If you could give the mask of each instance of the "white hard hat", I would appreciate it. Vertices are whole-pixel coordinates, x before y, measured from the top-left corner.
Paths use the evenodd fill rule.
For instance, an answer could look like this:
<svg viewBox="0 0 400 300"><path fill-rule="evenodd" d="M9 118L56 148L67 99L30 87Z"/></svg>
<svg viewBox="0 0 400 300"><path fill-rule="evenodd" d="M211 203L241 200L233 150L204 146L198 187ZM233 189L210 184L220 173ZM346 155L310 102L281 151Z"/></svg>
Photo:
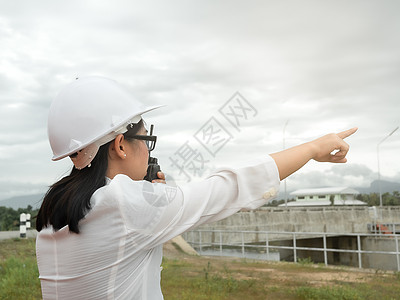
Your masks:
<svg viewBox="0 0 400 300"><path fill-rule="evenodd" d="M157 108L161 106L147 107L132 96L128 91L123 88L113 80L102 77L90 77L80 78L68 85L59 93L52 103L50 109L48 119L48 135L53 154L52 160L58 160L79 152L79 155L74 155L73 161L76 168L81 169L89 165L96 154L100 146L112 140L119 134L126 132L126 128L128 124L140 122L142 114Z"/></svg>

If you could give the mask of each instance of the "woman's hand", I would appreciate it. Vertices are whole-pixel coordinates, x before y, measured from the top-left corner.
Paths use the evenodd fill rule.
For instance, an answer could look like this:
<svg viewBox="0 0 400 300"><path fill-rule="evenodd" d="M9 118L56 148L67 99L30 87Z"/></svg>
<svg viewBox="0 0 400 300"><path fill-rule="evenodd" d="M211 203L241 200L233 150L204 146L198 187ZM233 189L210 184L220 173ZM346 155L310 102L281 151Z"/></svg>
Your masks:
<svg viewBox="0 0 400 300"><path fill-rule="evenodd" d="M152 183L156 183L155 182L166 184L165 178L165 174L163 172L159 171L158 173L157 171L157 175L159 179L156 179L152 180Z"/></svg>
<svg viewBox="0 0 400 300"><path fill-rule="evenodd" d="M274 159L279 171L280 179L282 180L288 176L295 172L307 163L311 159L321 162L343 163L347 161L346 156L350 147L343 139L348 137L357 131L357 128L353 128L336 134L329 134L315 140L272 154L270 156Z"/></svg>
<svg viewBox="0 0 400 300"><path fill-rule="evenodd" d="M310 142L315 152L312 158L313 159L319 162L344 163L347 162L346 156L349 150L349 145L343 140L353 134L357 131L357 128L353 128L336 134L333 133L329 134Z"/></svg>

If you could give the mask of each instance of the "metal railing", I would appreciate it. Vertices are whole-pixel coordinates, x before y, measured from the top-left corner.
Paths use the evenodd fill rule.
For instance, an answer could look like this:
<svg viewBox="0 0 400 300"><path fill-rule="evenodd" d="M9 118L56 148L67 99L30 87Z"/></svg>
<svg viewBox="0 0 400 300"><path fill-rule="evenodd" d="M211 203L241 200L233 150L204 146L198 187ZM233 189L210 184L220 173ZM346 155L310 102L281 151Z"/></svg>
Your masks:
<svg viewBox="0 0 400 300"><path fill-rule="evenodd" d="M369 223L371 224L367 224L368 231L374 234L396 234L400 233L400 223Z"/></svg>
<svg viewBox="0 0 400 300"><path fill-rule="evenodd" d="M381 234L373 233L369 234L359 233L337 233L315 232L289 232L267 231L244 231L222 230L193 230L183 234L183 236L188 243L201 254L206 252L207 249L217 249L221 256L224 256L224 249L234 249L238 250L242 257L246 257L246 249L262 253L266 253L267 257L274 250L291 250L293 253L293 261L298 262L298 255L299 251L312 251L323 252L323 261L326 266L328 265L328 253L347 253L355 255L357 258L359 268L363 268L363 264L362 255L382 255L396 257L397 271L400 271L399 235L393 234ZM363 249L361 240L366 238L379 239L388 241L394 244L394 249L388 251L380 250L371 250ZM353 237L356 241L356 249L345 249L328 247L328 238L337 238L339 237ZM316 239L314 238L322 239L322 247L308 247L296 245L299 240L308 239ZM278 241L290 241L292 245L277 245Z"/></svg>

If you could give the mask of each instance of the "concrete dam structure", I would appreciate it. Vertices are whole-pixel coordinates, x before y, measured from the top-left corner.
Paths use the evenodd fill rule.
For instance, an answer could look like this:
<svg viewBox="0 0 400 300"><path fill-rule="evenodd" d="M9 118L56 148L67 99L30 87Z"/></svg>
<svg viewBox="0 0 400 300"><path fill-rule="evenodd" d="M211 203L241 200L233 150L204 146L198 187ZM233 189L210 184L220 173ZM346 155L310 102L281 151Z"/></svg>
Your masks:
<svg viewBox="0 0 400 300"><path fill-rule="evenodd" d="M302 208L298 207L289 209L283 208L263 208L253 211L243 212L239 212L232 216L220 221L201 226L201 229L265 231L304 232L317 232L344 233L370 233L370 224L400 224L400 207L393 206L391 207L307 207Z"/></svg>
<svg viewBox="0 0 400 300"><path fill-rule="evenodd" d="M201 226L192 232L185 233L184 237L191 245L199 250L210 248L214 249L231 248L237 246L244 254L248 249L253 252L255 248L265 252L278 254L279 260L294 261L309 258L314 262L325 262L325 264L341 265L400 271L400 263L399 242L396 233L400 233L400 207L333 207L262 208L255 211L242 211L228 218L214 223Z"/></svg>

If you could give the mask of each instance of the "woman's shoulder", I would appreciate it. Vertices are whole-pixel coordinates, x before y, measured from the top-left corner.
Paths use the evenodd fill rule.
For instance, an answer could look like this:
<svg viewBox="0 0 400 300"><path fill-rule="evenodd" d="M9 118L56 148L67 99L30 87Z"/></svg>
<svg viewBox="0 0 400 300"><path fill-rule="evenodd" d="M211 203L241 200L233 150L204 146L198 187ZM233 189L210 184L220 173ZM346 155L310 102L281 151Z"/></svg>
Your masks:
<svg viewBox="0 0 400 300"><path fill-rule="evenodd" d="M141 190L143 184L137 181L132 180L129 176L122 174L118 174L112 179L106 177L106 184L102 187L95 191L92 197L92 204L98 204L99 200L104 201L106 198L108 201L113 200L121 200L126 193L136 193Z"/></svg>
<svg viewBox="0 0 400 300"><path fill-rule="evenodd" d="M153 183L143 180L132 180L129 176L122 174L118 174L112 179L108 181L106 185L96 191L93 195L92 203L95 204L106 201L111 203L116 201L120 202L128 202L131 204L143 205L145 203L150 204L148 203L160 202L160 201L166 193L166 190L176 188L159 183Z"/></svg>

